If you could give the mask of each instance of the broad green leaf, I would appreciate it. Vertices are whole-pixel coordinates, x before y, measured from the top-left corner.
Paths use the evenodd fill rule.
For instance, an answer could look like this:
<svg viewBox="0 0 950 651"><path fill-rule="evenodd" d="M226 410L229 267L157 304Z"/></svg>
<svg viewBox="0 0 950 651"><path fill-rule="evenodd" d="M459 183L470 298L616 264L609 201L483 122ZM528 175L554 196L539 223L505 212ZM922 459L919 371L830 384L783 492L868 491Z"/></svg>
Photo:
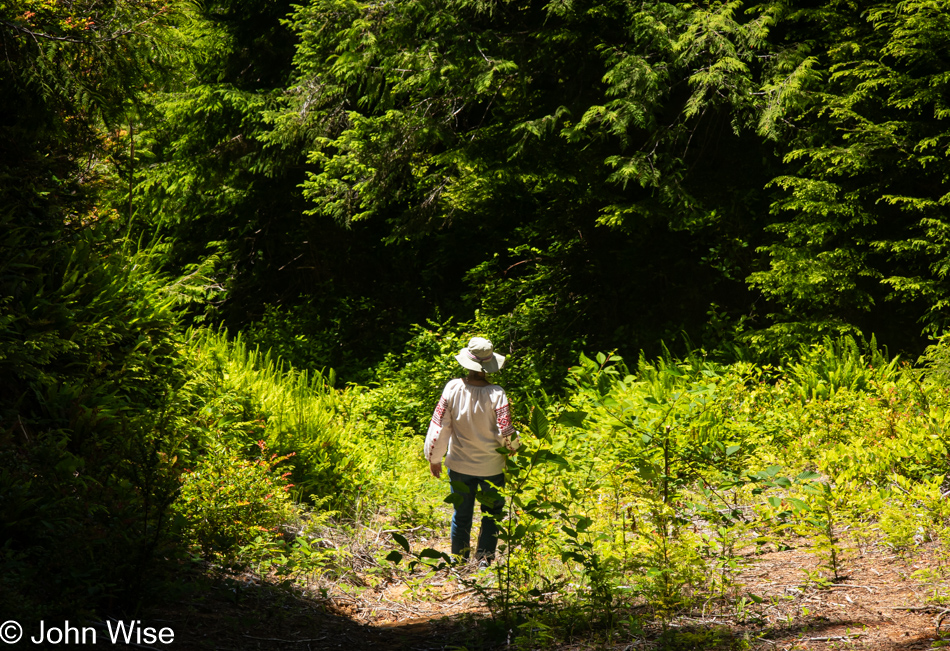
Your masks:
<svg viewBox="0 0 950 651"><path fill-rule="evenodd" d="M404 549L408 553L410 553L410 546L406 538L402 535L398 533L394 532L391 535L394 541Z"/></svg>
<svg viewBox="0 0 950 651"><path fill-rule="evenodd" d="M540 449L536 454L537 463L552 463L564 467L569 467L570 465L568 461L562 455L555 453L548 449Z"/></svg>
<svg viewBox="0 0 950 651"><path fill-rule="evenodd" d="M786 499L793 507L795 511L803 512L807 512L811 510L808 504L798 498L790 497Z"/></svg>
<svg viewBox="0 0 950 651"><path fill-rule="evenodd" d="M582 428L584 419L588 416L586 412L563 412L559 415L557 423L565 425L575 428Z"/></svg>
<svg viewBox="0 0 950 651"><path fill-rule="evenodd" d="M549 423L544 414L542 409L536 407L532 411L529 426L532 433L539 439L546 439L550 429Z"/></svg>

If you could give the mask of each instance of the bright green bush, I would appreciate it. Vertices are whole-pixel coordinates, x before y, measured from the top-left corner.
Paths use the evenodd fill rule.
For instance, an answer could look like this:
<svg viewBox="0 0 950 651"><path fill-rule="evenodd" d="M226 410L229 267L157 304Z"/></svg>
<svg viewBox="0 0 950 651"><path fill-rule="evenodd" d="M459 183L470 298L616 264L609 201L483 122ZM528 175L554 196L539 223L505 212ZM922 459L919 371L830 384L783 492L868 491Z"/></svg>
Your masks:
<svg viewBox="0 0 950 651"><path fill-rule="evenodd" d="M292 455L269 454L264 441L258 441L259 457L249 460L220 442L213 444L193 469L188 469L181 475L181 493L173 508L180 517L186 542L198 548L205 557L229 561L234 560L239 549L258 538L272 539L278 536L280 526L292 519L293 505L289 491L292 487L287 478L291 473L282 464Z"/></svg>
<svg viewBox="0 0 950 651"><path fill-rule="evenodd" d="M333 389L334 373L299 371L275 361L267 354L247 347L239 336L231 339L223 332L195 330L189 332L186 351L193 364L193 375L187 386L193 397L192 409L200 416L204 446L210 446L218 439L237 451L252 453L258 440L264 440L269 449L280 455L295 454L290 463L296 496L302 500L312 496L328 499L327 507L346 509L369 479L365 453L352 435L353 429L348 416L349 394Z"/></svg>
<svg viewBox="0 0 950 651"><path fill-rule="evenodd" d="M850 390L854 392L870 391L872 382L883 383L891 382L896 378L899 362L898 357L888 358L886 352L879 350L874 336L864 347L850 335L838 338L826 337L819 343L800 347L796 358L788 362L787 376L803 402L831 398L838 390Z"/></svg>

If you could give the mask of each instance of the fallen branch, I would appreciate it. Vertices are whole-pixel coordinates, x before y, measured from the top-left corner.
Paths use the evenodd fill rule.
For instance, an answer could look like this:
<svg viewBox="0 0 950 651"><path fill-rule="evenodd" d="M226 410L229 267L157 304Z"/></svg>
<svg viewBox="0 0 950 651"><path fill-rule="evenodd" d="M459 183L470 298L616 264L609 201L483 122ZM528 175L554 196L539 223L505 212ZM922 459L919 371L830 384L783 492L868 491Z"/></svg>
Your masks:
<svg viewBox="0 0 950 651"><path fill-rule="evenodd" d="M466 594L471 593L476 591L476 588L469 588L471 589L462 590L442 597L438 600L443 602L452 598Z"/></svg>
<svg viewBox="0 0 950 651"><path fill-rule="evenodd" d="M821 642L842 641L846 641L860 637L864 635L863 633L857 633L840 636L825 636L806 638L802 638L801 641L810 642Z"/></svg>

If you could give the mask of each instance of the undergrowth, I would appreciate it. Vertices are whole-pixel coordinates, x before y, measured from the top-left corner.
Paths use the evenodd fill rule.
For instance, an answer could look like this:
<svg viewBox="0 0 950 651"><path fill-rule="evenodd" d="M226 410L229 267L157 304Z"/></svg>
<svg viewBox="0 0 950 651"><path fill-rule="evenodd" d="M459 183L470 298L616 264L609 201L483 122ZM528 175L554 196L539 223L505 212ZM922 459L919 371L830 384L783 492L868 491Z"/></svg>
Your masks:
<svg viewBox="0 0 950 651"><path fill-rule="evenodd" d="M260 454L263 448L294 471L283 479L297 485L258 512L277 519L231 518L228 537L234 565L295 581L325 594L346 584L356 590L403 581L417 599L433 598L420 576L449 572L478 595L507 642L519 648L539 648L565 637L581 635L607 643L654 635L665 648L686 648L701 637L710 648L744 648L749 643L722 630L687 631L670 626L683 613L699 608L739 622L759 618L764 599L748 592L739 577L751 553L784 549L791 537L808 540L819 564L801 579L820 588L845 578L851 558L873 545L906 555L923 543L946 544L950 512L941 488L946 471L947 392L937 373L938 361L917 369L849 340L825 340L778 367L716 363L699 354L639 361L631 367L614 355L581 356L562 399L521 394L522 450L507 457L506 512L501 522L499 558L488 573L473 573L431 542L447 534L446 485L430 478L420 454L419 417L395 408L400 396L418 396L411 410L421 412L435 386L430 369L446 367L460 338L419 331L419 359L386 371L400 386L334 388L332 375L300 373L217 335L203 334L195 345L207 358L218 434L230 442L217 465L236 482L249 462L228 461L236 449L257 462L256 486L278 470ZM200 502L219 511L252 506L253 490L239 503ZM205 549L213 538L191 529L197 548ZM927 360L942 360L939 346ZM337 485L322 478L333 471Z"/></svg>
<svg viewBox="0 0 950 651"><path fill-rule="evenodd" d="M719 365L698 354L682 359L641 360L633 369L609 354L579 359L564 400L536 402L521 424L525 446L506 461L508 510L502 522L500 557L489 585L473 583L494 618L521 632L514 640L527 649L545 645L544 640L588 630L607 640L635 637L651 626L665 632L676 617L700 605L741 620L757 617L763 599L746 591L738 578L750 553L784 549L790 536L805 537L818 560L818 569L801 578L820 587L845 578L849 561L862 550L848 545L885 546L900 554L911 554L920 544L946 542L950 513L941 489L947 469L947 392L932 365L917 369L844 338L804 348L783 366L762 368L746 363ZM412 568L445 571L456 563L449 555L396 534L393 562L409 556ZM621 613L637 613L634 624L624 623Z"/></svg>
<svg viewBox="0 0 950 651"><path fill-rule="evenodd" d="M740 576L750 554L785 548L791 538L807 540L819 564L801 579L820 588L847 577L849 560L876 545L907 556L922 544L937 544L950 558L950 516L945 485L950 397L945 381L948 341L939 341L915 367L848 339L828 340L803 349L779 366L714 362L698 352L679 360L670 355L630 364L614 355L580 356L560 397L539 390L539 374L512 359L512 373L498 377L510 392L524 445L506 459L506 512L502 518L498 561L486 572L471 572L433 543L448 533L447 483L433 480L421 455L421 435L440 388L456 370L452 356L469 332L418 329L406 354L385 359L372 386L337 386L334 372L297 369L225 332L192 329L179 339L169 337L161 353L177 361L153 420L126 424L143 429L140 448L129 450L131 486L153 483L149 521L161 526L170 558L193 558L220 568L294 584L327 596L346 584L359 591L402 582L416 599L435 596L421 577L433 572L451 572L487 609L499 635L516 648L538 648L577 634L606 644L653 636L668 648L682 648L703 636L710 648L743 648L744 642L719 631L689 631L671 626L678 617L697 608L740 622L759 618L763 600L743 587ZM56 483L84 476L83 460L48 434L32 454L58 454ZM7 470L0 478L12 527L36 497ZM31 551L6 548L1 559L15 581L27 581ZM96 427L91 415L66 412L71 428ZM46 402L66 405L68 400L51 392Z"/></svg>

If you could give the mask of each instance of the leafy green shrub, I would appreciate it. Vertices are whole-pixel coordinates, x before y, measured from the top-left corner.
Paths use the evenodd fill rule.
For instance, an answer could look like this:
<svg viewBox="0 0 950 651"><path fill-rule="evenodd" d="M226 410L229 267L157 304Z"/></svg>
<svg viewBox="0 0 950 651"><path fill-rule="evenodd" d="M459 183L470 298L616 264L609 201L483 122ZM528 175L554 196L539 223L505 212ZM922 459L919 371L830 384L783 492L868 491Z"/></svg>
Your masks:
<svg viewBox="0 0 950 651"><path fill-rule="evenodd" d="M247 347L240 336L230 340L226 333L192 329L187 335L187 354L193 360L194 372L187 388L194 395L192 409L203 418L204 444L210 446L216 441L211 432L220 432L222 442L237 450L250 451L258 440L264 440L268 448L280 455L294 454L291 464L296 492L301 499L311 496L330 498L328 506L333 508L346 506L369 478L365 453L351 434L352 426L347 420L349 396L331 388L336 376L331 369L327 373L300 371L274 361L268 354Z"/></svg>
<svg viewBox="0 0 950 651"><path fill-rule="evenodd" d="M399 353L390 352L374 370L376 386L361 397L354 406L368 433L398 432L425 433L429 419L447 381L466 373L453 357L469 341L461 327L451 328L449 321L442 325L430 321L431 330L418 325L412 328L412 336Z"/></svg>
<svg viewBox="0 0 950 651"><path fill-rule="evenodd" d="M649 363L641 359L635 375L625 374L626 367L601 354L593 360L582 355L580 365L572 370L571 380L577 390L572 403L587 412L594 453L611 462L628 490L626 517L631 534L624 564L635 594L643 595L664 623L691 600L691 594L716 578L724 593L729 568L735 565L736 542L729 540L741 526L732 499L742 489L758 491L781 480L776 473L753 474L749 456L755 431L731 424L743 401L741 376L695 356L681 362L667 356ZM696 535L689 526L691 518L699 518L707 535ZM715 574L708 574L706 556L714 558Z"/></svg>
<svg viewBox="0 0 950 651"><path fill-rule="evenodd" d="M181 344L173 299L164 292L165 280L150 270L146 254L109 255L108 224L77 233L52 245L41 245L38 234L0 222L0 294L10 297L0 303L0 506L0 545L5 550L0 561L13 564L12 572L0 572L0 579L15 608L9 614L47 615L93 611L108 603L137 606L156 554L169 546L168 508L177 488L177 457L188 453L183 433L172 424L181 416L179 394L187 374L179 356Z"/></svg>
<svg viewBox="0 0 950 651"><path fill-rule="evenodd" d="M272 539L279 535L279 526L292 519L293 505L289 492L292 485L286 480L289 473L279 465L292 455L267 454L266 443L259 441L260 456L255 459L246 459L224 444L216 443L203 456L194 469L186 470L181 477L181 494L174 507L176 513L181 516L186 541L198 547L206 557L233 561L240 547L247 545L257 538Z"/></svg>
<svg viewBox="0 0 950 651"><path fill-rule="evenodd" d="M797 358L789 363L787 375L797 390L802 401L831 398L839 389L861 392L868 390L872 382L884 383L894 381L900 360L896 357L888 359L885 351L878 350L874 336L865 346L867 353L862 352L862 347L851 335L835 338L826 336L821 342L809 346L801 345Z"/></svg>
<svg viewBox="0 0 950 651"><path fill-rule="evenodd" d="M894 473L879 510L878 524L885 544L900 552L906 552L926 542L933 540L939 540L950 519L950 507L942 492L943 476L914 480Z"/></svg>

